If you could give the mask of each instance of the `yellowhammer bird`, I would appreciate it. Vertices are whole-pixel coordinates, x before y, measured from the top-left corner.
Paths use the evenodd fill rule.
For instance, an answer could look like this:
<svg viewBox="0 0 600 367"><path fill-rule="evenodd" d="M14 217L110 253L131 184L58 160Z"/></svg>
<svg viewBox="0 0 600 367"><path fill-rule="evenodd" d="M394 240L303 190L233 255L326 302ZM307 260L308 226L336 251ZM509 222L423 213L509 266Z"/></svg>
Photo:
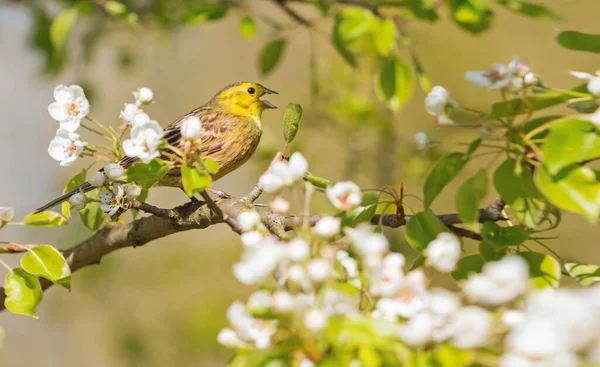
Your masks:
<svg viewBox="0 0 600 367"><path fill-rule="evenodd" d="M261 114L266 109L278 108L268 101L259 99L266 94L279 94L259 84L250 82L238 82L226 86L205 104L176 120L164 129L164 139L172 146L180 146L181 138L181 124L187 117L194 116L198 117L202 124L202 131L199 150L202 158L210 158L218 163L219 169L212 177L214 181L233 171L245 163L254 153L259 143L262 133ZM39 208L35 212L40 212L53 207L67 200L76 193L91 191L94 187L86 182L80 186ZM159 186L168 186L181 187L181 176L179 167L174 166L158 183ZM126 169L139 160L137 158L125 156L119 163ZM170 160L166 156L162 156L166 160Z"/></svg>

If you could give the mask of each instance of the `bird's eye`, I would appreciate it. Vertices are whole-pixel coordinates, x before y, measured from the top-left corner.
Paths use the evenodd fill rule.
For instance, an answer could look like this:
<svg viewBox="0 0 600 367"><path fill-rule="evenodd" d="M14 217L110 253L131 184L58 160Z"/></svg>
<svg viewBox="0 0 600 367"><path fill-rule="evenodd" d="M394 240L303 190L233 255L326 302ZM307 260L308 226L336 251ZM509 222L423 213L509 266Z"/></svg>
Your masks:
<svg viewBox="0 0 600 367"><path fill-rule="evenodd" d="M247 89L248 93L252 95L253 94L255 93L255 89L252 87L251 87Z"/></svg>

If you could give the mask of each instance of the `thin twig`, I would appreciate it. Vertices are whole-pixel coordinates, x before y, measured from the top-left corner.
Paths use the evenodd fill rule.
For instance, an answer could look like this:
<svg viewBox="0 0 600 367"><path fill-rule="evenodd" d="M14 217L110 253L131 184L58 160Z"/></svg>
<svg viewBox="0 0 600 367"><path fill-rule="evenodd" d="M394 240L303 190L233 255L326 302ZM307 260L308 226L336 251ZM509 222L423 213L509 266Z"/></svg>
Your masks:
<svg viewBox="0 0 600 367"><path fill-rule="evenodd" d="M236 220L225 213L223 211L213 200L206 191L202 191L200 194L205 201L208 206L216 215L222 219L222 221L228 224L235 233L242 234L242 228Z"/></svg>

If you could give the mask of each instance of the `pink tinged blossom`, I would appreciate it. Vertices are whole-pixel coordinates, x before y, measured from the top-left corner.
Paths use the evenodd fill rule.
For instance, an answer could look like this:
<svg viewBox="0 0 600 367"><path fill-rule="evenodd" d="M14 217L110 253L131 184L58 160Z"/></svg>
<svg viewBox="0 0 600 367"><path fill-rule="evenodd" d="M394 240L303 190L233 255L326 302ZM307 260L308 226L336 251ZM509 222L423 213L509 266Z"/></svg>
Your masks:
<svg viewBox="0 0 600 367"><path fill-rule="evenodd" d="M425 132L419 131L421 132L416 133L413 140L415 148L418 150L424 150L426 147L428 142L428 138Z"/></svg>
<svg viewBox="0 0 600 367"><path fill-rule="evenodd" d="M360 205L362 200L362 192L359 186L352 182L347 181L345 182L339 182L332 186L327 187L326 192L328 198L333 205L337 208L341 210L350 210Z"/></svg>
<svg viewBox="0 0 600 367"><path fill-rule="evenodd" d="M284 199L283 198L278 196L269 204L270 209L275 213L280 214L284 214L288 212L290 207L290 206L289 202Z"/></svg>
<svg viewBox="0 0 600 367"><path fill-rule="evenodd" d="M70 132L74 132L79 128L81 120L89 114L89 103L85 96L83 89L79 86L75 85L68 86L60 85L54 89L54 97L55 101L48 106L48 111L52 118L60 122L60 127L65 129Z"/></svg>
<svg viewBox="0 0 600 367"><path fill-rule="evenodd" d="M71 132L64 128L59 128L56 133L56 135L49 144L48 151L49 155L55 160L60 162L60 165L64 167L73 164L78 159L87 143L81 141L78 134Z"/></svg>

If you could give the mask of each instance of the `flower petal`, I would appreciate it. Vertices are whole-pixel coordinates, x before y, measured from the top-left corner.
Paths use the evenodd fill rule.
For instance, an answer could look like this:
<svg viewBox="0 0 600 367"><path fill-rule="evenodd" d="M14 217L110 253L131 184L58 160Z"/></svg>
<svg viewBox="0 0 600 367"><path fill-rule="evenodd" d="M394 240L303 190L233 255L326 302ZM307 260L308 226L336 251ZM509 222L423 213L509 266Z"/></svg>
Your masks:
<svg viewBox="0 0 600 367"><path fill-rule="evenodd" d="M589 92L596 96L600 96L600 77L594 77L592 80L591 79L587 85L587 88Z"/></svg>
<svg viewBox="0 0 600 367"><path fill-rule="evenodd" d="M83 87L81 87L77 85L72 85L68 87L68 90L74 99L79 99L77 98L85 99L85 94L82 88Z"/></svg>
<svg viewBox="0 0 600 367"><path fill-rule="evenodd" d="M68 119L70 120L62 121L60 124L60 128L63 129L67 130L69 132L74 132L80 127L80 123L81 123L79 119Z"/></svg>
<svg viewBox="0 0 600 367"><path fill-rule="evenodd" d="M63 85L59 85L55 88L54 93L54 98L56 101L64 104L65 103L70 99L72 98L72 94L69 90L69 88Z"/></svg>
<svg viewBox="0 0 600 367"><path fill-rule="evenodd" d="M488 77L486 76L488 72L484 71L466 71L465 76L466 80L475 85L482 87L488 88L492 85Z"/></svg>
<svg viewBox="0 0 600 367"><path fill-rule="evenodd" d="M591 74L585 72L569 71L569 74L581 80L591 81L591 80L595 78L595 76Z"/></svg>
<svg viewBox="0 0 600 367"><path fill-rule="evenodd" d="M61 121L66 120L67 116L66 110L63 103L59 102L52 102L48 107L48 111L51 116L54 120Z"/></svg>

